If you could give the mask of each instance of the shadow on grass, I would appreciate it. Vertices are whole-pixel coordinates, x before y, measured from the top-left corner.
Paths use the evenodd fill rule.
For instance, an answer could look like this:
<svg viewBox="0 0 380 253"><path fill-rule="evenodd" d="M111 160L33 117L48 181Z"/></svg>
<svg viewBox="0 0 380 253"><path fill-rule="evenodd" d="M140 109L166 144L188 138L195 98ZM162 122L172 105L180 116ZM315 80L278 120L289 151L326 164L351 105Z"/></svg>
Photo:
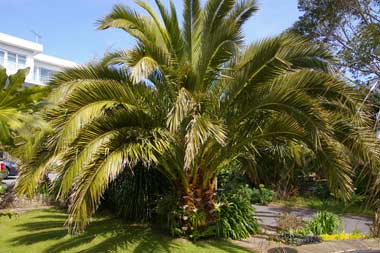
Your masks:
<svg viewBox="0 0 380 253"><path fill-rule="evenodd" d="M68 235L65 227L63 226L67 215L48 213L34 217L33 222L20 223L17 226L18 231L24 234L10 240L13 245L29 245L49 241L48 248L44 249L45 253L74 252L90 253L113 252L124 252L143 253L164 252L168 253L173 252L186 252L186 248L182 249L184 240L171 238L154 231L150 226L142 225L129 225L122 223L119 219L109 218L96 219L88 226L85 232L78 235ZM241 247L235 246L226 241L217 240L219 241L202 241L194 243L199 249L207 249L211 248L223 250L227 252L243 252ZM191 245L192 243L185 241L186 243ZM51 243L57 240L57 242Z"/></svg>

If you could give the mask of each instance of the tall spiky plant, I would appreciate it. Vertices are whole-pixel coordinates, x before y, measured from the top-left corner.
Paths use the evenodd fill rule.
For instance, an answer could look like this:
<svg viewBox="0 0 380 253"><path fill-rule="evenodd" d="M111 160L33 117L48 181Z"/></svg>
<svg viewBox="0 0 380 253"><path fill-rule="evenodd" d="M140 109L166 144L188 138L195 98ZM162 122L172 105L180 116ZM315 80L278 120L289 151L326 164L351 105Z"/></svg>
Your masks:
<svg viewBox="0 0 380 253"><path fill-rule="evenodd" d="M379 154L373 134L367 127L366 116L357 112L359 96L355 90L349 87L336 75L329 71L330 53L319 45L312 44L294 35L288 34L262 40L245 47L243 41L242 27L257 9L255 0L208 0L203 7L198 0L184 0L183 26L179 24L173 1L168 10L160 1L156 0L158 14L144 1L135 1L147 14L141 14L127 7L116 5L111 13L99 21L99 29L120 28L136 39L136 46L129 50L111 53L105 57L101 63L68 70L57 75L51 84L54 88L50 98L57 106L49 112L50 123L56 130L48 142L50 152L39 166L32 166L21 175L18 186L19 193L30 193L48 169L55 169L59 174L55 185L58 199L69 199L69 223L74 231L83 229L96 209L106 188L125 169L133 169L137 163L157 169L172 182L179 200L179 208L189 215L199 212L205 213L205 222L200 223L205 227L215 223L217 218L216 181L219 172L224 165L236 159L244 160L248 170L254 170L256 158L266 152L276 143L295 142L310 150L318 160L321 172L328 180L331 191L348 198L353 189L351 178L353 168L352 153L358 160L365 161L366 169L376 167ZM185 231L190 231L195 226L190 219L181 219L180 224Z"/></svg>

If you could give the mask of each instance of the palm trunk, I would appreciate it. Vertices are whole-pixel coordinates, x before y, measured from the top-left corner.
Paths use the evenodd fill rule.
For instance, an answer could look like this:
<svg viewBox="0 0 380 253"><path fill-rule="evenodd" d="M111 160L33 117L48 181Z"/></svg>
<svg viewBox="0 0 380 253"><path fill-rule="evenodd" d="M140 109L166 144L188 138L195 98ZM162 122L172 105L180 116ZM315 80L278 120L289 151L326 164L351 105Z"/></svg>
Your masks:
<svg viewBox="0 0 380 253"><path fill-rule="evenodd" d="M207 183L206 187L202 187L200 182L193 184L180 194L180 208L183 212L180 221L181 230L186 234L191 234L192 231L196 230L201 231L205 229L216 222L217 217L216 208L216 180L214 179Z"/></svg>

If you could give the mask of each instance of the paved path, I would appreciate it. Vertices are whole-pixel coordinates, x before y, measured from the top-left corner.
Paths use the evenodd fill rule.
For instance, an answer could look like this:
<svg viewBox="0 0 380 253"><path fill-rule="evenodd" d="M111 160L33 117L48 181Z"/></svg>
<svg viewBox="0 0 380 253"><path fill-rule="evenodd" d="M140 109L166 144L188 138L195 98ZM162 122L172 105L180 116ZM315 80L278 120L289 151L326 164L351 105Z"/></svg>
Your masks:
<svg viewBox="0 0 380 253"><path fill-rule="evenodd" d="M256 210L256 214L260 224L267 229L267 232L276 231L277 221L281 213L287 212L295 215L305 220L310 220L317 211L311 209L297 208L292 208L281 206L274 205L262 206L258 205L254 205ZM372 222L372 218L358 216L348 215L340 215L342 219L344 230L345 232L350 233L355 229L359 229L363 233L368 235L370 233L369 226Z"/></svg>
<svg viewBox="0 0 380 253"><path fill-rule="evenodd" d="M315 244L310 244L299 246L291 246L283 244L279 242L270 241L259 237L250 238L238 241L234 241L234 244L247 248L255 252L260 253L352 253L356 252L365 253L380 253L380 240L378 239L355 240L335 241L324 242ZM362 250L360 251L354 251L356 250Z"/></svg>

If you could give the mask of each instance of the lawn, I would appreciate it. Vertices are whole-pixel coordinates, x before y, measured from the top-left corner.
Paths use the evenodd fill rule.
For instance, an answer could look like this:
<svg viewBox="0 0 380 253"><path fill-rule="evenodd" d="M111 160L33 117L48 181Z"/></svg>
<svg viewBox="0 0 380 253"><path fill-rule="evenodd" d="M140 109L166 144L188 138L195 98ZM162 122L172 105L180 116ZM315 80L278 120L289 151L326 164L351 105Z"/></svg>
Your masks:
<svg viewBox="0 0 380 253"><path fill-rule="evenodd" d="M365 207L365 204L357 202L358 201L353 200L345 204L344 202L330 199L326 200L322 200L317 198L309 197L293 197L288 200L275 200L274 203L290 207L312 208L318 210L325 210L336 213L341 214L350 214L362 216L373 216L374 211Z"/></svg>
<svg viewBox="0 0 380 253"><path fill-rule="evenodd" d="M149 252L160 253L158 252L169 253L183 252L190 253L200 253L204 252L221 253L227 252L235 253L252 252L234 245L227 241L219 240L192 242L182 239L174 239L156 231L145 225L128 225L117 219L108 217L103 217L94 219L85 232L79 235L73 236L67 234L67 230L63 226L67 215L55 209L47 209L26 212L10 218L4 216L0 218L0 253L38 253L79 252L83 253L128 252L141 253Z"/></svg>

